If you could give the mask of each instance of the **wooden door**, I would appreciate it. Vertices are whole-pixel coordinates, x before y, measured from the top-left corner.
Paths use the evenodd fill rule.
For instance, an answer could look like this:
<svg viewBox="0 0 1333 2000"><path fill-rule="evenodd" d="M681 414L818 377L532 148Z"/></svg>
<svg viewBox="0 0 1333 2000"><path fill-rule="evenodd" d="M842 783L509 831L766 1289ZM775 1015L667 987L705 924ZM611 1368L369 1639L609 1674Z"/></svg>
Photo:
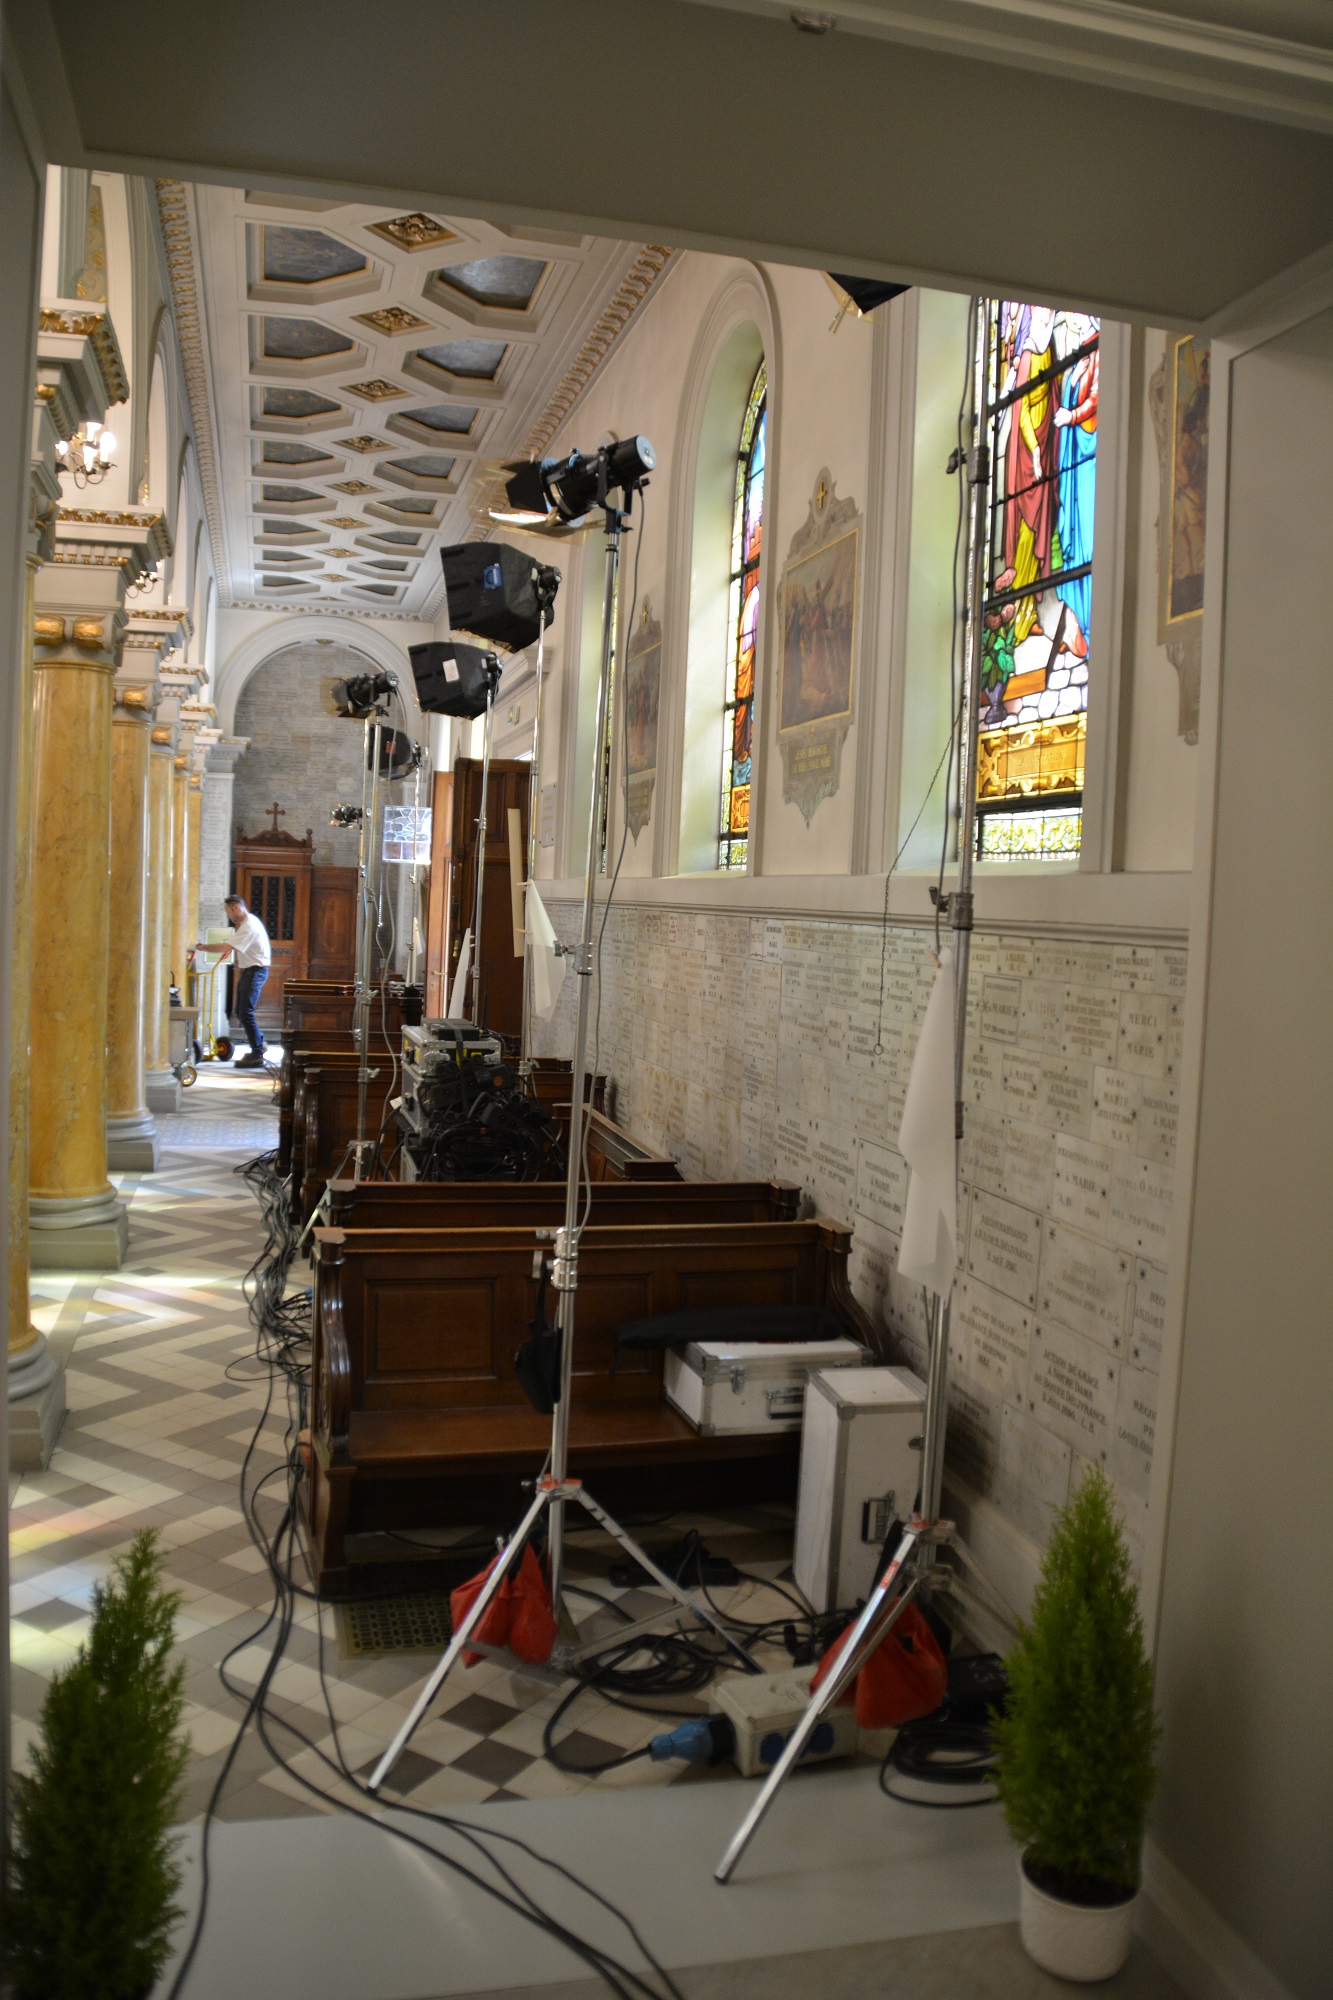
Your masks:
<svg viewBox="0 0 1333 2000"><path fill-rule="evenodd" d="M309 829L304 840L281 831L268 829L252 838L237 830L233 883L268 932L271 949L270 973L262 993L256 1019L266 1032L280 1032L283 1010L283 993L287 980L307 977L313 835Z"/></svg>
<svg viewBox="0 0 1333 2000"><path fill-rule="evenodd" d="M358 872L356 867L315 866L311 869L308 957L308 977L313 980L350 981L355 979L356 911Z"/></svg>

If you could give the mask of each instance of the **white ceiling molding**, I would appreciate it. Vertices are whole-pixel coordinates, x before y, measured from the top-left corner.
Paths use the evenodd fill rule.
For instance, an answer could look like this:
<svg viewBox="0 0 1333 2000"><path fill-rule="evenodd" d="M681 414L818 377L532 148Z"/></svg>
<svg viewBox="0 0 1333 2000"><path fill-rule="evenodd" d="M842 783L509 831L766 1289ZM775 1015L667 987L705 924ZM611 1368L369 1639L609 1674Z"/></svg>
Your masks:
<svg viewBox="0 0 1333 2000"><path fill-rule="evenodd" d="M1039 69L1044 73L1111 85L1322 132L1333 132L1333 24L1325 7L1305 0L1212 0L1212 19L1195 9L1186 15L1128 0L834 0L817 10L793 9L789 0L701 0L703 4L789 21L798 12L831 25L813 32L842 32Z"/></svg>
<svg viewBox="0 0 1333 2000"><path fill-rule="evenodd" d="M665 246L637 244L427 213L394 215L390 204L356 201L311 207L280 195L168 182L164 191L184 327L197 332L189 370L194 414L212 424L216 477L204 487L223 605L364 618L432 619L445 594L437 547L467 538L475 520L477 493L496 461L539 451L550 440L673 254ZM403 567L369 572L352 560L371 535L378 555ZM300 573L273 557L299 552Z"/></svg>
<svg viewBox="0 0 1333 2000"><path fill-rule="evenodd" d="M192 436L220 603L226 604L229 569L220 498L214 424L210 405L207 361L187 186L179 181L159 180L156 187L159 222L171 294L172 314L190 410Z"/></svg>

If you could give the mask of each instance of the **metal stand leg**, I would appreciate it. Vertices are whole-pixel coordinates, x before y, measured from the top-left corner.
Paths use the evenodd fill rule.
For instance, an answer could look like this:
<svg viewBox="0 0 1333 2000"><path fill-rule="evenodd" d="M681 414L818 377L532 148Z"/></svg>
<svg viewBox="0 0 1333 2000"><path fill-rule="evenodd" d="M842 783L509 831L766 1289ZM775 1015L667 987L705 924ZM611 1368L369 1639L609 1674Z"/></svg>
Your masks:
<svg viewBox="0 0 1333 2000"><path fill-rule="evenodd" d="M890 1631L918 1589L919 1577L905 1572L919 1549L923 1528L908 1529L883 1577L872 1592L850 1633L835 1668L819 1687L716 1869L716 1881L726 1883L822 1717L850 1683L871 1651Z"/></svg>

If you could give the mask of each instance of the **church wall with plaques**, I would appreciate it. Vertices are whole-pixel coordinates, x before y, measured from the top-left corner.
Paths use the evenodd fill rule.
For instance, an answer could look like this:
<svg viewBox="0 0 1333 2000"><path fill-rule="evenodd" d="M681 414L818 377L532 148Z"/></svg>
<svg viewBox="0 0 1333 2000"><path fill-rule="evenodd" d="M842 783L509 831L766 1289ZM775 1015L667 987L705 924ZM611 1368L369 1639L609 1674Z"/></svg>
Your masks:
<svg viewBox="0 0 1333 2000"><path fill-rule="evenodd" d="M1100 1461L1115 1484L1136 1556L1143 1550L1160 1363L1186 952L1172 947L978 933L973 941L959 1275L955 1296L949 1450L950 1475L997 1508L1015 1530L1040 1545L1085 1460ZM930 932L908 926L667 911L626 905L612 911L604 943L600 1065L614 1079L615 1115L647 1143L676 1154L687 1177L777 1176L799 1182L817 1210L852 1226L854 1289L919 1370L925 1361L923 1296L895 1271L908 1174L896 1143L908 1074L931 981ZM570 1053L575 982L568 979L554 1021L538 1025L538 1052ZM578 908L554 903L551 918L567 943L577 936Z"/></svg>

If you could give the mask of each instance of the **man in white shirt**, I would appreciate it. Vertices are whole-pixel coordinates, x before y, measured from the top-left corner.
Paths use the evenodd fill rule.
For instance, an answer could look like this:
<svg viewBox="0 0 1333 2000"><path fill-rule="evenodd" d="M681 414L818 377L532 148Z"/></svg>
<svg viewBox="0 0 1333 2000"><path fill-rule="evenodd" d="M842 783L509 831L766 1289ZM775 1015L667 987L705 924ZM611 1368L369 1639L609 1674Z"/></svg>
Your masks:
<svg viewBox="0 0 1333 2000"><path fill-rule="evenodd" d="M244 898L238 895L225 899L225 912L234 932L231 944L220 953L217 963L222 963L229 954L233 957L237 970L235 1010L250 1047L248 1054L236 1060L235 1067L254 1068L264 1067L265 1040L255 1018L255 1008L268 976L271 960L270 940L263 924L248 908Z"/></svg>

